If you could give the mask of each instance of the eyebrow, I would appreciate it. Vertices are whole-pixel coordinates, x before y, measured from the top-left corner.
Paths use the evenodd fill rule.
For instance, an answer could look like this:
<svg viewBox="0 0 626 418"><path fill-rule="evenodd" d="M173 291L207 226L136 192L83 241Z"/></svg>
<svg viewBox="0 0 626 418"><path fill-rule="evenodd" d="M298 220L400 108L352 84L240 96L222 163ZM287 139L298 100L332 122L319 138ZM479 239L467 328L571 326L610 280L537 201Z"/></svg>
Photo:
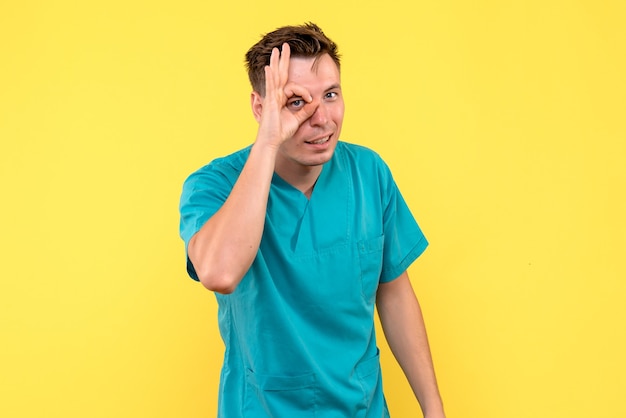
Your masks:
<svg viewBox="0 0 626 418"><path fill-rule="evenodd" d="M341 90L341 85L338 83L333 83L333 84L328 87L328 88L324 90L324 93L326 93L332 90L338 89ZM294 95L288 98L288 100L293 100L291 99L299 100L303 99L303 97L299 95L295 95L294 93Z"/></svg>

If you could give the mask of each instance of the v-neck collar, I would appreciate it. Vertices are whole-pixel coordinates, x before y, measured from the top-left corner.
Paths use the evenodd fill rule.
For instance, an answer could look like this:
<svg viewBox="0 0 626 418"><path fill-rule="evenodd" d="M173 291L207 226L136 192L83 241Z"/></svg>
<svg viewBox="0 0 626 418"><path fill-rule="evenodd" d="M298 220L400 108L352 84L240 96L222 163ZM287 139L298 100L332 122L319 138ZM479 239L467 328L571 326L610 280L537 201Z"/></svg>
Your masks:
<svg viewBox="0 0 626 418"><path fill-rule="evenodd" d="M278 175L274 174L268 207L268 220L271 230L276 233L279 241L284 242L289 242L289 247L293 254L316 254L338 246L345 246L351 238L351 221L354 211L354 199L352 187L352 173L345 167L344 158L340 150L336 150L332 158L323 166L312 193L310 200L299 190L291 185Z"/></svg>
<svg viewBox="0 0 626 418"><path fill-rule="evenodd" d="M322 165L321 170L313 186L310 197L307 197L306 194L281 177L281 176L274 171L272 182L273 185L280 188L284 192L292 194L295 196L300 194L300 198L294 198L294 199L310 201L316 193L316 187L325 176L325 174L328 170L326 166L333 163L334 155L329 161Z"/></svg>

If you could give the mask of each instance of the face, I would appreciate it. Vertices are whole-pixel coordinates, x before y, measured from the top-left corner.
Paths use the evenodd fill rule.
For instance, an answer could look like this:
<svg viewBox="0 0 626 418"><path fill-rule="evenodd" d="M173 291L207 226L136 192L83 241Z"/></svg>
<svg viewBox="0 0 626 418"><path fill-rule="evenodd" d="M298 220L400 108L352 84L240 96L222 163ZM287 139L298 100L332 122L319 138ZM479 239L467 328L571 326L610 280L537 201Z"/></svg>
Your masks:
<svg viewBox="0 0 626 418"><path fill-rule="evenodd" d="M302 124L293 136L282 144L276 162L276 169L277 173L293 174L316 167L321 169L321 165L327 162L332 156L339 138L344 114L344 105L340 82L340 75L338 67L329 55L325 54L317 59L296 57L290 59L288 77L288 81L295 83L307 89L313 98L313 103L318 105L313 115ZM287 107L293 111L297 111L305 102L301 99L295 97L288 100Z"/></svg>

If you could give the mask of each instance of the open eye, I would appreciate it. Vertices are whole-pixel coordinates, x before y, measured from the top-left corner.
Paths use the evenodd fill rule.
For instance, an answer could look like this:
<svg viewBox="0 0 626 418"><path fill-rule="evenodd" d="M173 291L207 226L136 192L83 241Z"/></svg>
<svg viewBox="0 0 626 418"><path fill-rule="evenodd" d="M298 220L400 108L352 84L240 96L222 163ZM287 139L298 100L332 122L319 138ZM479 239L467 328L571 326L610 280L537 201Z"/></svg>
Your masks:
<svg viewBox="0 0 626 418"><path fill-rule="evenodd" d="M293 109L298 109L304 106L304 100L300 98L294 98L288 102L288 106Z"/></svg>
<svg viewBox="0 0 626 418"><path fill-rule="evenodd" d="M329 91L331 92L327 92L325 96L326 99L334 99L338 97L338 93L334 91Z"/></svg>

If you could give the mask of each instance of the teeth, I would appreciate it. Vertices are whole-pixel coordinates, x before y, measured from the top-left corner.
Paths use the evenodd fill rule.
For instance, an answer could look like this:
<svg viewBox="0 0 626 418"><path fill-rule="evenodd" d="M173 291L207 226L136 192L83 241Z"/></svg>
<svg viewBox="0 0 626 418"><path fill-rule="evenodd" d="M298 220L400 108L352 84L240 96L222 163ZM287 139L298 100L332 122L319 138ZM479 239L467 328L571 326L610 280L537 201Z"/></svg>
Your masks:
<svg viewBox="0 0 626 418"><path fill-rule="evenodd" d="M327 137L312 141L308 142L311 144L321 144L326 142L327 140L328 142L329 137Z"/></svg>

